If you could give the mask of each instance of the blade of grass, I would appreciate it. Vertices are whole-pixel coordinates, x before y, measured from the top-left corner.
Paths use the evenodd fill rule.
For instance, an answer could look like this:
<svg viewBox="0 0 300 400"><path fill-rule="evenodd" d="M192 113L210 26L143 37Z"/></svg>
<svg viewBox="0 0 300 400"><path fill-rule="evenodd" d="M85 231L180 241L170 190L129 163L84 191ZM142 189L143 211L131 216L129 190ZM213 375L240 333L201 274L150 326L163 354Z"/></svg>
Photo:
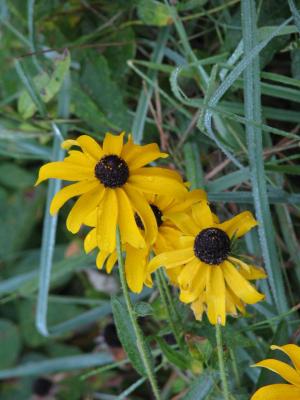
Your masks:
<svg viewBox="0 0 300 400"><path fill-rule="evenodd" d="M132 126L132 130L133 138L136 143L140 143L142 141L144 128L150 99L151 99L153 91L153 85L152 87L147 88L147 92L142 88L139 98L137 108L133 122ZM155 47L151 58L151 62L156 64L160 64L163 57L164 51L168 38L170 30L168 27L162 29L157 39ZM157 73L155 70L150 70L148 73L148 78L152 81L154 81Z"/></svg>
<svg viewBox="0 0 300 400"><path fill-rule="evenodd" d="M200 187L204 188L205 187L203 170L200 159L199 151L195 143L187 142L183 147L184 156L185 160L185 165L186 175L188 179L191 183L191 189L195 189Z"/></svg>
<svg viewBox="0 0 300 400"><path fill-rule="evenodd" d="M267 189L263 156L262 131L260 127L256 127L246 124L246 132L248 144L249 163L255 211L259 224L259 233L262 251L269 280L272 289L273 299L279 312L283 312L288 309L287 300L285 294L283 280L276 247L274 231L267 194ZM247 65L244 74L244 90L245 112L246 118L260 122L261 120L261 101L259 60L258 55ZM256 47L257 39L255 2L252 0L242 0L242 18L243 38L245 54L252 52Z"/></svg>
<svg viewBox="0 0 300 400"><path fill-rule="evenodd" d="M49 333L47 323L48 296L50 285L50 278L53 261L53 257L55 244L56 232L58 215L51 216L49 211L51 202L54 196L60 189L62 184L61 180L52 179L49 183L47 194L46 206L43 227L43 232L41 250L39 285L36 314L36 324L37 330L43 335L48 337ZM54 135L52 159L56 161L64 159L64 151L61 147L62 137L61 131L56 124L52 124ZM68 92L69 90L68 79L65 80L60 93L59 109L58 113L61 118L68 118L68 109L64 97L66 97L68 103L69 96Z"/></svg>
<svg viewBox="0 0 300 400"><path fill-rule="evenodd" d="M96 366L102 365L107 363L111 363L113 359L111 355L106 353L93 353L91 354L86 354L82 355L58 358L53 359L49 359L37 362L28 362L15 368L0 371L0 379L15 378L34 375L39 375L48 374L56 372L68 371L72 371L76 369L81 369Z"/></svg>

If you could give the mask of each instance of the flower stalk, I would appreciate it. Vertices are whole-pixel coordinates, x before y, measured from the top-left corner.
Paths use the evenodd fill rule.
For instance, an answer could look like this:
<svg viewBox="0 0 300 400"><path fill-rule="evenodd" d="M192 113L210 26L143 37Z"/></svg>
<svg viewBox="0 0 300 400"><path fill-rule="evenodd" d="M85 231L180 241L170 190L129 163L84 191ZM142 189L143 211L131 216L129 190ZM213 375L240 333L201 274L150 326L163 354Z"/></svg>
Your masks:
<svg viewBox="0 0 300 400"><path fill-rule="evenodd" d="M116 244L118 260L120 281L125 301L129 315L130 320L132 324L136 336L137 342L137 346L139 350L145 369L148 378L154 395L156 400L161 400L160 394L155 375L151 365L151 362L148 357L142 332L138 324L133 307L130 297L125 274L124 261L122 253L122 249L120 235L120 231L117 225L116 234Z"/></svg>
<svg viewBox="0 0 300 400"><path fill-rule="evenodd" d="M222 339L221 325L222 324L218 323L215 325L216 329L216 337L217 347L218 359L220 376L221 378L222 388L224 400L230 400L228 386L225 369L224 358L223 348Z"/></svg>
<svg viewBox="0 0 300 400"><path fill-rule="evenodd" d="M176 323L177 320L178 322L178 316L172 300L168 286L165 280L165 277L162 269L158 269L155 274L156 274L156 280L160 295L161 298L165 308L170 326L175 337L177 343L179 347L182 347L182 345L179 331L178 330Z"/></svg>

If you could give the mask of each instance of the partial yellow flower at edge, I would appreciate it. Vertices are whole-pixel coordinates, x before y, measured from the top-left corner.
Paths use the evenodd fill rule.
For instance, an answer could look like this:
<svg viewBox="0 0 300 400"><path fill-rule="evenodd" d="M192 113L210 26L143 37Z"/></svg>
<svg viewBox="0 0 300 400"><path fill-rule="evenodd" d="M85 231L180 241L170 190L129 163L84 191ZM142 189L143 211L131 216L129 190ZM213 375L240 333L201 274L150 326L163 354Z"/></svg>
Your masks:
<svg viewBox="0 0 300 400"><path fill-rule="evenodd" d="M153 243L157 234L157 229L154 216L145 198L145 193L156 194L163 194L175 197L184 197L187 191L179 174L174 171L165 168L151 167L145 167L145 165L159 158L164 158L169 155L161 152L155 143L142 146L134 144L130 135L126 144L123 143L124 133L117 135L106 133L102 146L89 136L85 135L80 136L75 140L66 140L61 146L67 150L76 145L81 150L69 150L68 156L62 161L52 162L41 167L36 185L50 178L60 179L76 182L64 188L55 195L52 201L50 211L53 216L72 197L79 196L67 219L67 228L73 233L78 232L86 217L93 211L97 211L97 242L99 247L107 252L113 252L116 245L116 227L118 223L120 229L122 242L126 242L137 248L145 248L145 241L135 223L134 212L138 213L144 224L147 240Z"/></svg>
<svg viewBox="0 0 300 400"><path fill-rule="evenodd" d="M262 367L270 370L278 374L289 383L287 384L275 384L264 386L256 391L251 398L251 400L300 400L300 347L293 344L288 344L283 346L271 346L272 351L276 349L282 351L289 357L293 364L292 366L276 359L266 359L252 366L255 367Z"/></svg>
<svg viewBox="0 0 300 400"><path fill-rule="evenodd" d="M192 206L191 213L179 213L170 217L172 221L182 232L181 240L182 244L179 249L163 253L153 258L149 264L149 274L163 265L168 270L176 269L180 271L177 278L178 285L180 289L180 300L185 303L194 303L193 307L198 316L202 316L202 309L206 312L210 323L215 324L219 322L225 326L228 307L232 311L237 309L243 310L242 304L253 304L263 299L264 295L260 293L250 284L248 280L266 278L264 271L249 265L236 258L231 257L231 239L240 237L257 224L251 213L246 211L220 224L205 201ZM229 299L228 292L231 295Z"/></svg>

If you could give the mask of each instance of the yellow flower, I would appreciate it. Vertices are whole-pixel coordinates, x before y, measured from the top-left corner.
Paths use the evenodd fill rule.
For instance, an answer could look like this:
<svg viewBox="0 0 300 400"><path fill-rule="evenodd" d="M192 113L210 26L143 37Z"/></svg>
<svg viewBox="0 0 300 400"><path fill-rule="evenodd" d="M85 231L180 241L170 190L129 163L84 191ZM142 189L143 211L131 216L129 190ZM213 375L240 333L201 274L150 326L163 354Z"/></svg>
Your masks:
<svg viewBox="0 0 300 400"><path fill-rule="evenodd" d="M97 211L97 243L100 248L108 252L113 252L116 244L116 226L119 225L122 241L138 248L145 248L145 241L135 222L134 213L138 213L144 224L147 240L152 244L157 234L157 228L154 216L143 194L163 194L182 197L187 192L178 173L165 168L149 167L144 166L160 157L166 158L167 154L161 153L156 143L143 146L134 144L130 136L127 143L123 143L124 132L118 135L107 133L102 146L89 136L83 135L74 140L67 140L63 142L63 148L69 149L73 146L78 146L81 150L70 150L68 156L62 161L48 163L41 167L36 185L49 178L63 179L69 181L79 181L64 188L56 194L51 203L50 211L52 215L58 212L65 202L75 196L80 196L71 210L67 219L67 228L73 233L78 232L86 217L93 211Z"/></svg>
<svg viewBox="0 0 300 400"><path fill-rule="evenodd" d="M133 292L137 293L141 292L143 285L152 286L152 282L151 275L148 270L147 266L152 249L155 254L175 248L178 240L181 234L180 230L169 220L168 216L180 211L184 211L189 209L191 205L206 199L206 193L202 190L195 190L187 193L183 199L174 199L168 196L148 195L146 197L153 213L155 217L158 233L156 239L152 245L146 241L147 245L143 250L135 248L129 244L123 243L123 248L126 253L125 264L125 269L126 279L129 287ZM106 261L106 270L109 274L117 260L117 252L110 253L104 250L100 249L96 261L97 266L100 270ZM96 228L93 228L88 234L85 239L84 244L85 251L89 252L97 247ZM84 222L87 226L95 227L97 221L95 212L92 212ZM142 235L145 235L145 228L139 214L135 213L135 219L136 223Z"/></svg>
<svg viewBox="0 0 300 400"><path fill-rule="evenodd" d="M231 255L233 239L239 238L257 224L250 212L243 212L231 219L220 224L210 209L206 201L192 205L191 213L180 213L168 216L182 232L179 249L163 253L153 258L149 264L149 274L161 266L165 266L167 270L178 267L182 267L177 279L180 290L180 300L185 303L192 303L197 317L201 316L205 306L209 321L213 324L219 323L226 325L226 307L231 310L242 309L242 302L253 304L263 299L264 295L260 293L250 284L248 280L265 278L266 276L263 270L250 265Z"/></svg>
<svg viewBox="0 0 300 400"><path fill-rule="evenodd" d="M283 346L271 346L272 350L278 349L285 353L291 360L293 364L293 367L281 361L274 359L266 359L254 365L254 366L266 368L278 374L289 383L287 384L274 384L265 386L256 391L250 400L300 400L300 347L293 344L288 344Z"/></svg>

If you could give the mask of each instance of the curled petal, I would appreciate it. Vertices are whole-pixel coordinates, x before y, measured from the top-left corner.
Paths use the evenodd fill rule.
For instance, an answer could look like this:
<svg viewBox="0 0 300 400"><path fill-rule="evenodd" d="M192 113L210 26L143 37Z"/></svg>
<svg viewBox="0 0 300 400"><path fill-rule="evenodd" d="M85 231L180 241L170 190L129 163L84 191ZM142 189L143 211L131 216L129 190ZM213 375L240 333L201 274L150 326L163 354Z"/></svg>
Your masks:
<svg viewBox="0 0 300 400"><path fill-rule="evenodd" d="M265 296L257 291L237 270L230 262L225 261L222 265L224 275L226 282L234 294L243 301L248 304L253 304L264 299Z"/></svg>
<svg viewBox="0 0 300 400"><path fill-rule="evenodd" d="M298 372L293 368L289 365L281 361L274 359L267 359L262 361L255 364L256 367L261 367L266 368L278 374L279 375L288 382L300 388L300 376Z"/></svg>
<svg viewBox="0 0 300 400"><path fill-rule="evenodd" d="M251 229L258 224L257 223L251 212L247 211L245 211L224 222L218 225L218 227L226 232L231 239L234 235L238 238L244 235Z"/></svg>

